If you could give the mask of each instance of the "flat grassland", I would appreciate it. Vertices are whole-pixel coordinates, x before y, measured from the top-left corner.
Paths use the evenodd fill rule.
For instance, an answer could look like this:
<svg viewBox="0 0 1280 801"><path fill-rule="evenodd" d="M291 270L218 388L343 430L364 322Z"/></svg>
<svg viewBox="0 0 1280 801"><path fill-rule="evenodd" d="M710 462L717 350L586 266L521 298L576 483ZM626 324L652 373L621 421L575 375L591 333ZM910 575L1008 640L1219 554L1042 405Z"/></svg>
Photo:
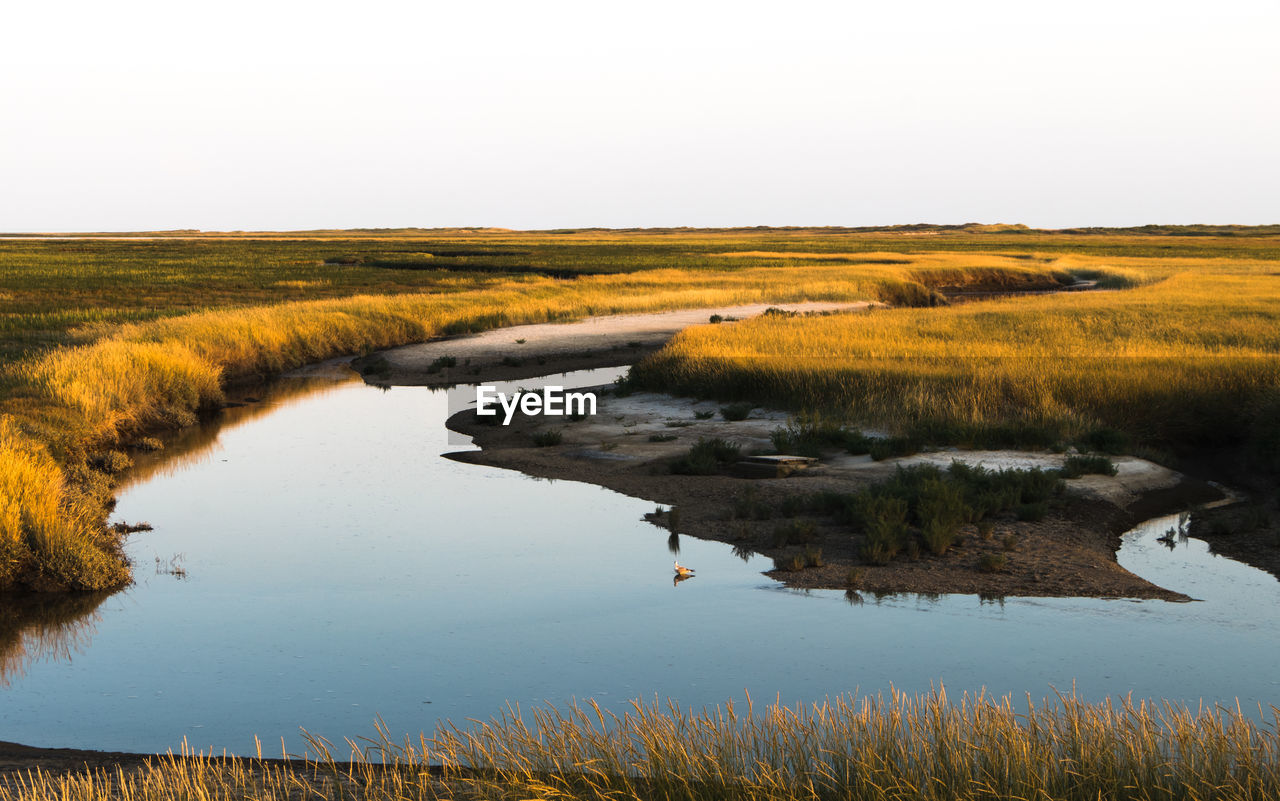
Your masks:
<svg viewBox="0 0 1280 801"><path fill-rule="evenodd" d="M199 411L218 408L227 381L272 374L304 363L467 331L603 314L763 302L874 300L897 307L859 319L770 320L724 329L691 331L638 372L638 380L718 395L755 395L796 408L835 409L905 427L928 421L938 431L1030 422L1081 428L1101 424L1123 427L1143 442L1254 432L1274 397L1280 230L1225 227L1125 231L1035 232L1007 226L907 227L893 230L789 229L515 232L494 230L313 232L275 235L156 235L151 238L10 239L0 246L0 589L111 589L129 581L116 536L104 527L114 474L128 465L127 448L146 446L149 431L191 424ZM1084 277L1117 290L938 309L943 290L1020 291L1057 288ZM875 362L908 356L921 367L874 369ZM1116 363L1104 373L1091 366L1090 354ZM1027 369L1029 351L1048 357ZM1209 428L1194 422L1201 414L1214 418ZM1187 405L1172 400L1191 390Z"/></svg>

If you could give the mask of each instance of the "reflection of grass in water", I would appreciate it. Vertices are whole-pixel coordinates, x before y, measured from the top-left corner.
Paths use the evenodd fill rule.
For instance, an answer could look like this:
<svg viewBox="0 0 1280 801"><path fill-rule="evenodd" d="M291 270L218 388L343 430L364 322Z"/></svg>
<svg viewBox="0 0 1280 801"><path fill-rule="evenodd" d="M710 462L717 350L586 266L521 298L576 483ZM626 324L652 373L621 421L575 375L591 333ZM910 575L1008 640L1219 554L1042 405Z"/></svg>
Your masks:
<svg viewBox="0 0 1280 801"><path fill-rule="evenodd" d="M335 391L350 382L331 378L289 378L274 382L256 395L261 401L223 409L220 413L166 436L164 448L150 453L135 454L133 466L121 477L120 489L145 482L153 478L177 474L208 461L221 434L257 418L303 399ZM353 374L350 381L357 380Z"/></svg>
<svg viewBox="0 0 1280 801"><path fill-rule="evenodd" d="M7 686L12 679L22 675L30 664L44 660L66 660L86 647L93 635L98 617L97 609L109 593L55 595L45 594L19 599L6 599L0 605L0 686Z"/></svg>
<svg viewBox="0 0 1280 801"><path fill-rule="evenodd" d="M1172 704L1136 706L1127 702L1090 705L1069 696L1018 712L1010 700L968 695L953 703L941 692L911 697L894 691L887 697L842 697L810 707L771 705L760 711L727 706L699 712L636 702L624 716L607 712L593 702L564 709L537 707L528 718L513 709L486 724L443 728L433 737L393 741L381 725L376 738L339 745L308 736L308 757L285 765L256 759L232 760L201 756L160 758L134 772L31 775L20 790L0 790L0 800L146 798L287 799L309 797L393 800L442 798L715 801L732 798L963 801L1016 798L1073 801L1213 798L1228 801L1274 798L1280 790L1280 737L1228 706L1196 712Z"/></svg>

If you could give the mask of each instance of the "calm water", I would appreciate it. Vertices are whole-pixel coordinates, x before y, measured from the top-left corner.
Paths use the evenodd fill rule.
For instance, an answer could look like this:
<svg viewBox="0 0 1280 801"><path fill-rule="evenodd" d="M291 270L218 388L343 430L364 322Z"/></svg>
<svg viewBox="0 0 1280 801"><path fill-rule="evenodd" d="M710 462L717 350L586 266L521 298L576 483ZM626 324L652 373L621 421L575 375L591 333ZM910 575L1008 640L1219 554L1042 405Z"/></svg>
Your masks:
<svg viewBox="0 0 1280 801"><path fill-rule="evenodd" d="M1039 697L1073 686L1091 700L1110 695L1270 704L1280 702L1280 625L1275 621L1280 585L1267 574L1210 554L1199 541L1155 542L1178 518L1158 521L1126 538L1121 563L1157 582L1204 600L1194 603L1043 599L985 602L973 596L865 598L851 604L841 592L789 592L760 574L766 560L742 561L725 545L681 538L679 559L699 570L696 578L673 586L667 534L640 519L655 505L585 484L547 481L447 460L446 395L423 388L374 389L360 383L282 381L263 405L230 410L219 426L189 433L120 495L117 517L156 525L129 543L139 583L126 592L47 613L47 622L0 640L5 686L0 687L0 738L38 745L164 751L187 737L194 746L249 752L254 734L300 751L299 727L330 737L369 735L379 714L394 732L430 731L440 719L488 718L509 702L525 705L591 697L620 710L629 698L671 698L696 707L744 697L806 701L852 691L927 690L932 686ZM552 381L581 386L609 381L616 370Z"/></svg>

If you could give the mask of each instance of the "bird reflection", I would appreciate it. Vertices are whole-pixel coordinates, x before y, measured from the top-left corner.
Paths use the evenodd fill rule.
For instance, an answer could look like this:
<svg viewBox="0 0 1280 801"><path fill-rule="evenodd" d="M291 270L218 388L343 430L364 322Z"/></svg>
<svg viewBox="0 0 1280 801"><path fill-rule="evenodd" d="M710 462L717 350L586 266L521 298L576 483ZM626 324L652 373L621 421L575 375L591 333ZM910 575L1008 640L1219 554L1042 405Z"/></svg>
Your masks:
<svg viewBox="0 0 1280 801"><path fill-rule="evenodd" d="M676 560L674 566L673 586L678 586L679 583L694 576L694 570L685 566L680 565Z"/></svg>

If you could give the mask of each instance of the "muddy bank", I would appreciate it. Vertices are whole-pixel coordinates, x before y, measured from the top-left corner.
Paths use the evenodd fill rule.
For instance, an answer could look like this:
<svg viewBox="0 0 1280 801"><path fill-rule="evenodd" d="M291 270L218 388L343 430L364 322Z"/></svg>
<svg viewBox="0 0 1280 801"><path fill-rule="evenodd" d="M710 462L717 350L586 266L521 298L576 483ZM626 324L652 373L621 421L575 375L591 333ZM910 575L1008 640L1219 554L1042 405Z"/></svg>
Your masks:
<svg viewBox="0 0 1280 801"><path fill-rule="evenodd" d="M104 769L113 771L118 768L127 772L138 769L159 758L153 755L89 750L33 747L10 742L0 741L0 786L24 774L38 770L47 774L63 774Z"/></svg>
<svg viewBox="0 0 1280 801"><path fill-rule="evenodd" d="M1225 556L1266 571L1280 579L1280 511L1272 504L1254 502L1236 504L1210 510L1193 518L1190 535L1206 541L1214 554Z"/></svg>
<svg viewBox="0 0 1280 801"><path fill-rule="evenodd" d="M340 761L317 763L298 758L243 757L220 755L207 760L194 756L33 747L11 742L0 741L0 787L16 791L29 787L31 775L37 773L54 777L74 775L140 776L175 761L227 767L235 765L246 772L260 776L269 771L274 775L279 771L291 776L298 798L355 797L362 782L352 779L398 768L376 762ZM446 789L437 779L444 773L440 765L425 765L420 770L431 776L438 792Z"/></svg>
<svg viewBox="0 0 1280 801"><path fill-rule="evenodd" d="M470 410L450 417L449 428L472 436L482 450L453 454L458 461L515 469L534 476L591 482L678 511L673 533L720 541L743 550L783 560L811 548L821 549L823 565L796 570L772 571L768 575L792 587L822 589L854 588L876 593L973 594L988 596L1077 596L1187 600L1186 596L1155 585L1121 567L1115 560L1121 533L1138 521L1220 497L1217 489L1156 464L1132 457L1116 457L1117 476L1090 475L1066 481L1067 488L1043 521L1024 521L1009 513L994 517L989 528L966 524L947 555L901 556L887 565L869 565L860 557L861 536L830 519L803 514L784 516L786 498L828 491L848 493L889 477L899 465L930 463L945 467L955 460L988 467L1059 468L1066 455L1032 452L967 452L952 449L875 462L869 457L830 452L816 465L782 478L757 479L720 475L672 475L668 465L701 438L719 437L740 444L742 454L770 448L769 434L788 420L783 412L755 409L746 421L725 421L716 403L646 393L617 397L602 386L598 414L575 422L562 418L517 417L509 427L483 422ZM799 523L812 530L805 545L778 545L777 529ZM561 432L559 444L537 448L533 436L552 428ZM669 530L674 526L670 512L649 515L650 522ZM1004 562L998 572L984 572L981 565L994 559Z"/></svg>
<svg viewBox="0 0 1280 801"><path fill-rule="evenodd" d="M727 321L762 315L769 307L804 313L853 312L879 305L868 302L835 303L825 302L759 304L691 309L644 314L600 316L574 322L521 325L434 340L387 350L359 360L352 364L369 382L384 385L447 385L480 381L516 380L557 372L628 365L661 347L684 327L708 323L714 315Z"/></svg>

